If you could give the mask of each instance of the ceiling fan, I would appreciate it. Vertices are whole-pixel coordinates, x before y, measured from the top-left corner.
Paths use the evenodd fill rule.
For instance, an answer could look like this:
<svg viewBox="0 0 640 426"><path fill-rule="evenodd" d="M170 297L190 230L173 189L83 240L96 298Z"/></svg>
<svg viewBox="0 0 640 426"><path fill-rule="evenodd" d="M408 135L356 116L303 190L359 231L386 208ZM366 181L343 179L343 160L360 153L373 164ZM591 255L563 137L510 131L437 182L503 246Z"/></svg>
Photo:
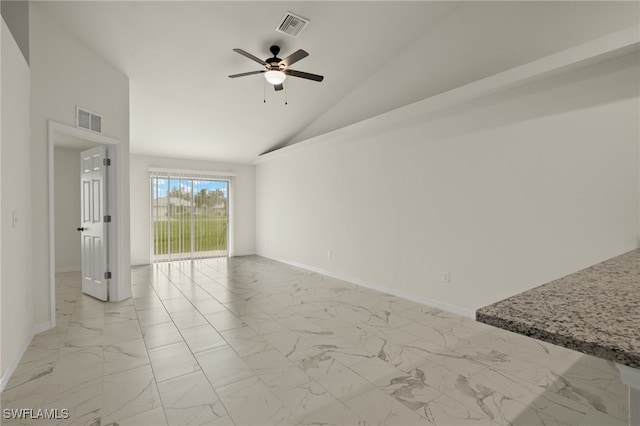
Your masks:
<svg viewBox="0 0 640 426"><path fill-rule="evenodd" d="M236 52L264 66L265 70L252 71L228 76L234 78L263 73L265 74L265 78L269 83L273 85L276 91L283 90L283 82L287 76L297 77L320 82L323 80L323 76L290 69L289 66L310 55L305 51L300 49L283 59L276 57L280 51L280 46L275 45L270 47L270 51L273 57L262 60L255 56L239 48L232 49Z"/></svg>

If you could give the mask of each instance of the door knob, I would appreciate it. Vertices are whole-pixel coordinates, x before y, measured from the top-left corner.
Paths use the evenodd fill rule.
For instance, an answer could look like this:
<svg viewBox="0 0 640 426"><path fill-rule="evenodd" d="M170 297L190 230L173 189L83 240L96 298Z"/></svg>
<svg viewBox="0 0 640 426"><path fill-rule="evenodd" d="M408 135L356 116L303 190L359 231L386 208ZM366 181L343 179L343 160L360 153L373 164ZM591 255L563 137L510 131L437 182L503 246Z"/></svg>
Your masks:
<svg viewBox="0 0 640 426"><path fill-rule="evenodd" d="M88 228L80 227L76 229L78 230L76 231L81 231L88 230Z"/></svg>

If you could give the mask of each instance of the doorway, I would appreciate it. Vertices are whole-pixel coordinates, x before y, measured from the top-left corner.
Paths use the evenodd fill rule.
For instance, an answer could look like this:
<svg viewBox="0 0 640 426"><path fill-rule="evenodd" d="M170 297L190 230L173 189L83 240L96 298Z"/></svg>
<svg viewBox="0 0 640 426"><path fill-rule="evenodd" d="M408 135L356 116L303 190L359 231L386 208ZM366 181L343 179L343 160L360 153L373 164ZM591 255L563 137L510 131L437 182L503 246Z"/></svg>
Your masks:
<svg viewBox="0 0 640 426"><path fill-rule="evenodd" d="M80 202L70 202L66 212L60 211L60 202L56 208L56 197L69 200L70 194L79 197L80 157L81 151L98 146L105 146L110 157L116 159L108 173L113 184L108 195L111 212L117 212L120 204L120 184L118 174L118 165L121 154L120 141L94 132L50 121L48 130L49 168L49 228L50 318L51 328L56 326L56 272L68 272L80 269L80 241L77 230L80 213ZM120 259L118 253L122 239L120 235L121 229L117 220L108 229L108 238L111 243L108 249L112 278L109 284L110 301L125 300L130 293L121 289L122 285L130 282L121 279L122 271ZM68 181L75 186L72 191L62 190L59 184L63 183L61 173L64 163L58 163L58 172L56 180L56 150L69 150L69 163L78 166L69 174ZM68 250L64 247L74 248Z"/></svg>
<svg viewBox="0 0 640 426"><path fill-rule="evenodd" d="M229 256L229 179L201 176L196 177L179 174L152 172L150 176L151 195L152 253L154 262L197 259Z"/></svg>

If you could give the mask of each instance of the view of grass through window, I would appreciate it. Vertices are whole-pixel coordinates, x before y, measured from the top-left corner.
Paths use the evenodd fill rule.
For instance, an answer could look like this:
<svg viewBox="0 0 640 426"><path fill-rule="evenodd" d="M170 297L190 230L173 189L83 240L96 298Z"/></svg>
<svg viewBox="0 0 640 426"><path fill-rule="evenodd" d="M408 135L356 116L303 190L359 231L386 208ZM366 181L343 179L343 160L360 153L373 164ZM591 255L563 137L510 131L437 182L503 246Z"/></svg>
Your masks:
<svg viewBox="0 0 640 426"><path fill-rule="evenodd" d="M152 175L151 179L152 201L153 245L154 261L162 261L224 256L228 253L227 239L228 235L228 196L229 182L225 180Z"/></svg>

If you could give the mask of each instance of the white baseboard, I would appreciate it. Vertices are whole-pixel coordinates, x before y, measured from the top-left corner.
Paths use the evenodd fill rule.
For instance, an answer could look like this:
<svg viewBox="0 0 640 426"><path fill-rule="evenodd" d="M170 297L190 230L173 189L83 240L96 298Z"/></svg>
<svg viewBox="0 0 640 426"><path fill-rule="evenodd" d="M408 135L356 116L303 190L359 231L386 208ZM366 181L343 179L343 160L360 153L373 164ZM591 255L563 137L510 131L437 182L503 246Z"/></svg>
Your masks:
<svg viewBox="0 0 640 426"><path fill-rule="evenodd" d="M293 266L301 268L360 286L395 296L417 303L438 309L475 320L475 311L460 307L436 300L422 297L400 290L391 288L377 284L371 283L355 278L343 276L327 270L288 260L269 256L262 254L257 255Z"/></svg>
<svg viewBox="0 0 640 426"><path fill-rule="evenodd" d="M2 374L0 378L0 392L4 390L11 377L15 371L35 335L51 328L51 324L48 320L47 322L34 326L30 333L25 337L15 353L6 369Z"/></svg>
<svg viewBox="0 0 640 426"><path fill-rule="evenodd" d="M239 257L256 255L255 251L236 251L231 254L230 257Z"/></svg>
<svg viewBox="0 0 640 426"><path fill-rule="evenodd" d="M618 364L620 363L615 363L615 364L619 371L621 380L623 383L631 388L640 389L640 369L630 367L626 365Z"/></svg>
<svg viewBox="0 0 640 426"><path fill-rule="evenodd" d="M73 266L71 267L56 267L55 270L55 274L60 273L73 272L77 272L81 270L80 266Z"/></svg>
<svg viewBox="0 0 640 426"><path fill-rule="evenodd" d="M35 326L32 331L33 335L34 336L38 334L48 330L52 328L52 326L51 321L47 321L45 322Z"/></svg>
<svg viewBox="0 0 640 426"><path fill-rule="evenodd" d="M127 300L132 297L132 293L131 290L130 290L122 293L118 299L119 300L108 300L111 302L119 302Z"/></svg>

